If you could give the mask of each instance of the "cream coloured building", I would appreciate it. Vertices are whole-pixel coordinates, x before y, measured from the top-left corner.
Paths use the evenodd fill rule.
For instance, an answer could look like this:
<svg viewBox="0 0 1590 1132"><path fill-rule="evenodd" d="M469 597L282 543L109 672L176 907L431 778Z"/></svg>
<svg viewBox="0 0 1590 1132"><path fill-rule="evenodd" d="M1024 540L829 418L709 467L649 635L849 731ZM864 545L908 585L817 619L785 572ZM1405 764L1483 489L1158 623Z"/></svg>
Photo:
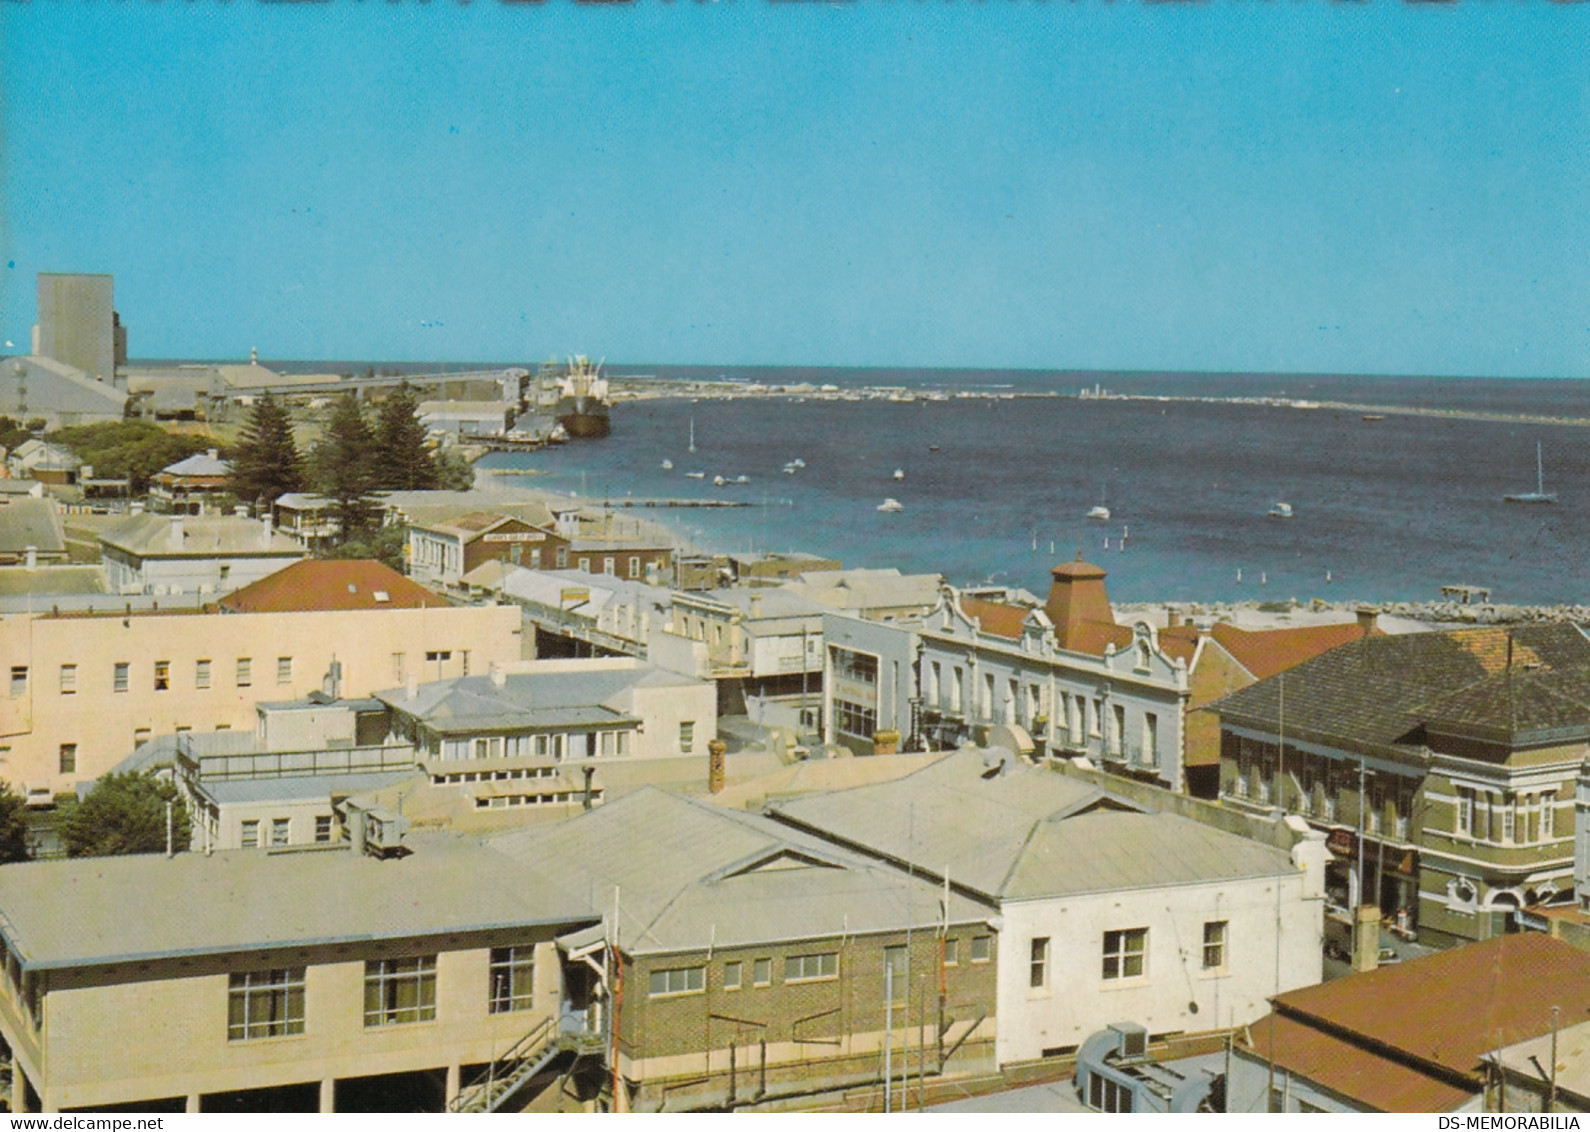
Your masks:
<svg viewBox="0 0 1590 1132"><path fill-rule="evenodd" d="M436 1112L467 1088L475 1068L490 1063L533 1030L573 1038L600 1033L601 1017L567 1003L555 937L599 919L535 868L473 842L435 837L417 839L405 858L378 860L342 847L277 854L239 852L38 862L0 867L0 926L5 971L0 980L0 1031L12 1055L12 1111L57 1111L123 1104L182 1111L360 1111L395 1106Z"/></svg>
<svg viewBox="0 0 1590 1132"><path fill-rule="evenodd" d="M107 772L153 735L254 728L258 701L295 699L321 688L334 661L340 666L339 694L353 698L414 679L426 681L458 677L521 659L521 614L516 606L485 606L305 612L0 615L0 664L6 684L0 688L0 779L33 796L60 792Z"/></svg>

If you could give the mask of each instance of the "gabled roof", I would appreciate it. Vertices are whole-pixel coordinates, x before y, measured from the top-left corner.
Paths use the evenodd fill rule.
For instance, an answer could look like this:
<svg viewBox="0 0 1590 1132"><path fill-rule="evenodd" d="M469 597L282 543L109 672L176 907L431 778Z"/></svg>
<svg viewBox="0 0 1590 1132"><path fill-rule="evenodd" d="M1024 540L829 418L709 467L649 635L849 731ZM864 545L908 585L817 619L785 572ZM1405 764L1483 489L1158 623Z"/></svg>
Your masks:
<svg viewBox="0 0 1590 1132"><path fill-rule="evenodd" d="M1482 1088L1481 1058L1489 1051L1550 1031L1556 1006L1559 1026L1568 1027L1590 1019L1590 953L1540 933L1510 934L1280 995L1274 998L1276 1063L1314 1076L1333 1090L1385 1111L1429 1111L1446 1102L1447 1092L1432 1085L1420 1094L1403 1075L1381 1078L1379 1062L1388 1056L1452 1090L1451 1077L1468 1082L1470 1095ZM1252 1027L1255 1056L1268 1057L1270 1032L1266 1022ZM1405 1107L1428 1103L1432 1108Z"/></svg>
<svg viewBox="0 0 1590 1132"><path fill-rule="evenodd" d="M1224 622L1217 622L1209 634L1256 679L1265 679L1348 642L1358 640L1366 634L1356 622L1262 630L1245 630ZM1378 629L1372 631L1372 635L1381 635Z"/></svg>
<svg viewBox="0 0 1590 1132"><path fill-rule="evenodd" d="M159 475L175 477L227 477L231 475L232 468L230 462L212 455L208 452L197 453L163 468Z"/></svg>
<svg viewBox="0 0 1590 1132"><path fill-rule="evenodd" d="M223 611L240 613L438 608L447 606L446 600L377 560L324 560L304 559L227 595L217 602Z"/></svg>
<svg viewBox="0 0 1590 1132"><path fill-rule="evenodd" d="M302 558L306 553L303 547L284 534L268 528L260 521L232 516L170 516L145 513L133 516L100 534L99 540L103 546L112 547L142 558L269 556ZM181 541L173 540L173 524L181 523Z"/></svg>
<svg viewBox="0 0 1590 1132"><path fill-rule="evenodd" d="M569 666L569 662L547 662L547 667L501 674L499 686L490 674L437 681L416 686L412 698L404 688L374 693L379 700L442 734L471 734L555 726L592 727L636 724L624 705L626 694L636 687L699 686L698 680L625 659Z"/></svg>
<svg viewBox="0 0 1590 1132"><path fill-rule="evenodd" d="M569 888L598 894L592 901L610 906L617 889L620 945L631 954L681 951L873 933L934 926L942 921L939 887L761 816L725 809L648 786L563 823L539 826L495 837L489 843L501 853L555 871ZM952 923L985 921L993 909L960 896L952 896L949 917Z"/></svg>
<svg viewBox="0 0 1590 1132"><path fill-rule="evenodd" d="M414 853L402 859L382 861L344 849L276 854L247 850L203 854L181 853L170 859L158 854L42 861L0 866L0 932L26 969L79 967L187 956L342 943L355 944L524 926L586 923L598 919L584 893L572 894L539 861L511 859L460 837L409 837Z"/></svg>
<svg viewBox="0 0 1590 1132"><path fill-rule="evenodd" d="M940 875L947 869L953 883L992 899L1003 897L1038 828L1058 815L1072 815L1096 807L1125 809L1131 806L1086 783L1022 764L1008 752L967 750L958 752L898 780L776 803L768 812L783 821L898 862L910 861L928 873ZM990 760L1004 756L1006 774L985 765L985 753Z"/></svg>
<svg viewBox="0 0 1590 1132"><path fill-rule="evenodd" d="M33 547L42 555L60 555L66 552L64 532L58 506L53 498L11 497L0 505L0 554L21 556L28 547Z"/></svg>
<svg viewBox="0 0 1590 1132"><path fill-rule="evenodd" d="M1031 610L1027 608L963 595L959 598L961 611L968 617L975 619L984 633L1015 640L1021 639L1025 621Z"/></svg>
<svg viewBox="0 0 1590 1132"><path fill-rule="evenodd" d="M1382 751L1411 738L1422 724L1438 722L1481 737L1495 737L1507 728L1515 738L1575 725L1575 710L1559 692L1576 682L1573 676L1542 678L1545 672L1590 668L1590 639L1571 624L1544 624L1512 628L1492 627L1362 638L1331 650L1288 671L1245 688L1210 705L1225 722L1274 732L1280 724L1281 694L1284 685L1286 735L1356 752ZM1538 690L1519 691L1521 685L1539 684Z"/></svg>

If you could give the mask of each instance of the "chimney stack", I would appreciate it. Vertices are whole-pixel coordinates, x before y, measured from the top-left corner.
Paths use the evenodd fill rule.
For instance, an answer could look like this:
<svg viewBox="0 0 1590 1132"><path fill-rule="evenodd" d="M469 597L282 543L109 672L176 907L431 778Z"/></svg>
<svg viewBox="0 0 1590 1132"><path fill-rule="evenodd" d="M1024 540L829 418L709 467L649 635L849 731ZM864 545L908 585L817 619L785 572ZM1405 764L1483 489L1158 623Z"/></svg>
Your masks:
<svg viewBox="0 0 1590 1132"><path fill-rule="evenodd" d="M411 701L417 700L418 684L418 676L417 672L412 671L408 674L405 686L405 694L406 700Z"/></svg>
<svg viewBox="0 0 1590 1132"><path fill-rule="evenodd" d="M490 680L493 687L499 689L504 688L506 683L506 673L502 665L497 662L492 662L490 666Z"/></svg>
<svg viewBox="0 0 1590 1132"><path fill-rule="evenodd" d="M168 542L172 549L181 550L184 544L184 524L181 516L174 516L169 523L168 532Z"/></svg>
<svg viewBox="0 0 1590 1132"><path fill-rule="evenodd" d="M709 793L716 794L722 792L725 786L726 770L726 744L723 740L715 738L708 743L709 761L709 779L708 783Z"/></svg>
<svg viewBox="0 0 1590 1132"><path fill-rule="evenodd" d="M900 735L899 731L894 729L883 729L873 733L874 755L888 755L897 754L899 749Z"/></svg>
<svg viewBox="0 0 1590 1132"><path fill-rule="evenodd" d="M218 460L220 454L218 448L209 448L207 451L207 457L211 460Z"/></svg>
<svg viewBox="0 0 1590 1132"><path fill-rule="evenodd" d="M762 616L762 597L759 593L753 592L750 597L750 618L759 620Z"/></svg>
<svg viewBox="0 0 1590 1132"><path fill-rule="evenodd" d="M273 525L271 516L268 512L261 517L261 549L269 549L272 543Z"/></svg>
<svg viewBox="0 0 1590 1132"><path fill-rule="evenodd" d="M1376 606L1369 605L1359 605L1356 610L1356 621L1365 637L1375 630L1379 612Z"/></svg>
<svg viewBox="0 0 1590 1132"><path fill-rule="evenodd" d="M33 570L37 568L37 546L30 545L25 548L25 567L29 570Z"/></svg>
<svg viewBox="0 0 1590 1132"><path fill-rule="evenodd" d="M1381 913L1379 907L1372 904L1364 904L1354 910L1352 967L1356 974L1375 970L1378 966L1379 956Z"/></svg>

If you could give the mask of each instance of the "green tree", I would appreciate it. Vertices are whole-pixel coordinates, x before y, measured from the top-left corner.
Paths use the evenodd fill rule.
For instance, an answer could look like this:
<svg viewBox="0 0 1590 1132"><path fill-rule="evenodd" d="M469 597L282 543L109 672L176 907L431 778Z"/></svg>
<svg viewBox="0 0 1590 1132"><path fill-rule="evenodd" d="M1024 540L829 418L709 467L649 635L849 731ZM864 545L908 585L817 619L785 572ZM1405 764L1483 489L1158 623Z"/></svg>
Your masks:
<svg viewBox="0 0 1590 1132"><path fill-rule="evenodd" d="M375 559L401 573L405 572L405 553L407 545L408 527L400 523L392 523L367 532L358 537L342 542L330 551L329 557L340 559Z"/></svg>
<svg viewBox="0 0 1590 1132"><path fill-rule="evenodd" d="M436 455L437 475L437 486L443 490L464 491L470 490L474 485L475 475L473 465L454 450L438 450Z"/></svg>
<svg viewBox="0 0 1590 1132"><path fill-rule="evenodd" d="M9 863L28 860L32 855L24 800L6 783L0 780L0 863Z"/></svg>
<svg viewBox="0 0 1590 1132"><path fill-rule="evenodd" d="M426 431L419 418L419 401L413 389L404 381L387 398L381 406L375 431L377 447L375 452L376 486L389 490L431 490L437 486L437 466L426 446Z"/></svg>
<svg viewBox="0 0 1590 1132"><path fill-rule="evenodd" d="M290 419L283 405L267 392L255 402L232 457L231 488L238 499L248 504L263 503L267 506L282 494L301 490L303 483L303 462L295 443Z"/></svg>
<svg viewBox="0 0 1590 1132"><path fill-rule="evenodd" d="M358 541L368 536L373 525L375 508L370 496L376 485L374 473L375 439L354 394L348 393L338 399L323 438L315 449L314 458L316 484L320 493L335 503L334 511L341 528L340 541Z"/></svg>
<svg viewBox="0 0 1590 1132"><path fill-rule="evenodd" d="M131 419L62 428L47 438L70 450L84 463L93 465L97 477L130 478L133 493L141 494L147 491L149 479L165 467L214 446L214 441L202 436L172 433L149 421Z"/></svg>
<svg viewBox="0 0 1590 1132"><path fill-rule="evenodd" d="M191 836L190 818L174 784L150 772L105 775L82 801L69 804L58 824L59 835L71 857L102 856L163 852L167 844L167 803L171 803L172 843L178 850L187 850Z"/></svg>

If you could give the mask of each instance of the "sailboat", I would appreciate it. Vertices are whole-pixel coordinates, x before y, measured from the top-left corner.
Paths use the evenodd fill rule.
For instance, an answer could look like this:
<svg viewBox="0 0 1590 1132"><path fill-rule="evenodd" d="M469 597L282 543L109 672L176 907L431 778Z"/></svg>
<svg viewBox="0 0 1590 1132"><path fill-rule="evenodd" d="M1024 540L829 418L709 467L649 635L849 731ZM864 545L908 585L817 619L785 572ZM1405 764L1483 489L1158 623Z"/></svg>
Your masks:
<svg viewBox="0 0 1590 1132"><path fill-rule="evenodd" d="M1558 502L1556 493L1545 493L1543 489L1543 469L1541 445L1537 440L1537 490L1533 492L1510 494L1504 496L1504 501L1511 503L1534 504L1554 504Z"/></svg>
<svg viewBox="0 0 1590 1132"><path fill-rule="evenodd" d="M1091 508L1088 512L1086 517L1089 519L1105 521L1111 519L1111 513L1109 509L1102 500L1105 498L1105 490L1101 488L1101 503Z"/></svg>
<svg viewBox="0 0 1590 1132"><path fill-rule="evenodd" d="M692 416L689 423L689 443L687 451L692 454L696 453L697 449L694 439L694 422Z"/></svg>

